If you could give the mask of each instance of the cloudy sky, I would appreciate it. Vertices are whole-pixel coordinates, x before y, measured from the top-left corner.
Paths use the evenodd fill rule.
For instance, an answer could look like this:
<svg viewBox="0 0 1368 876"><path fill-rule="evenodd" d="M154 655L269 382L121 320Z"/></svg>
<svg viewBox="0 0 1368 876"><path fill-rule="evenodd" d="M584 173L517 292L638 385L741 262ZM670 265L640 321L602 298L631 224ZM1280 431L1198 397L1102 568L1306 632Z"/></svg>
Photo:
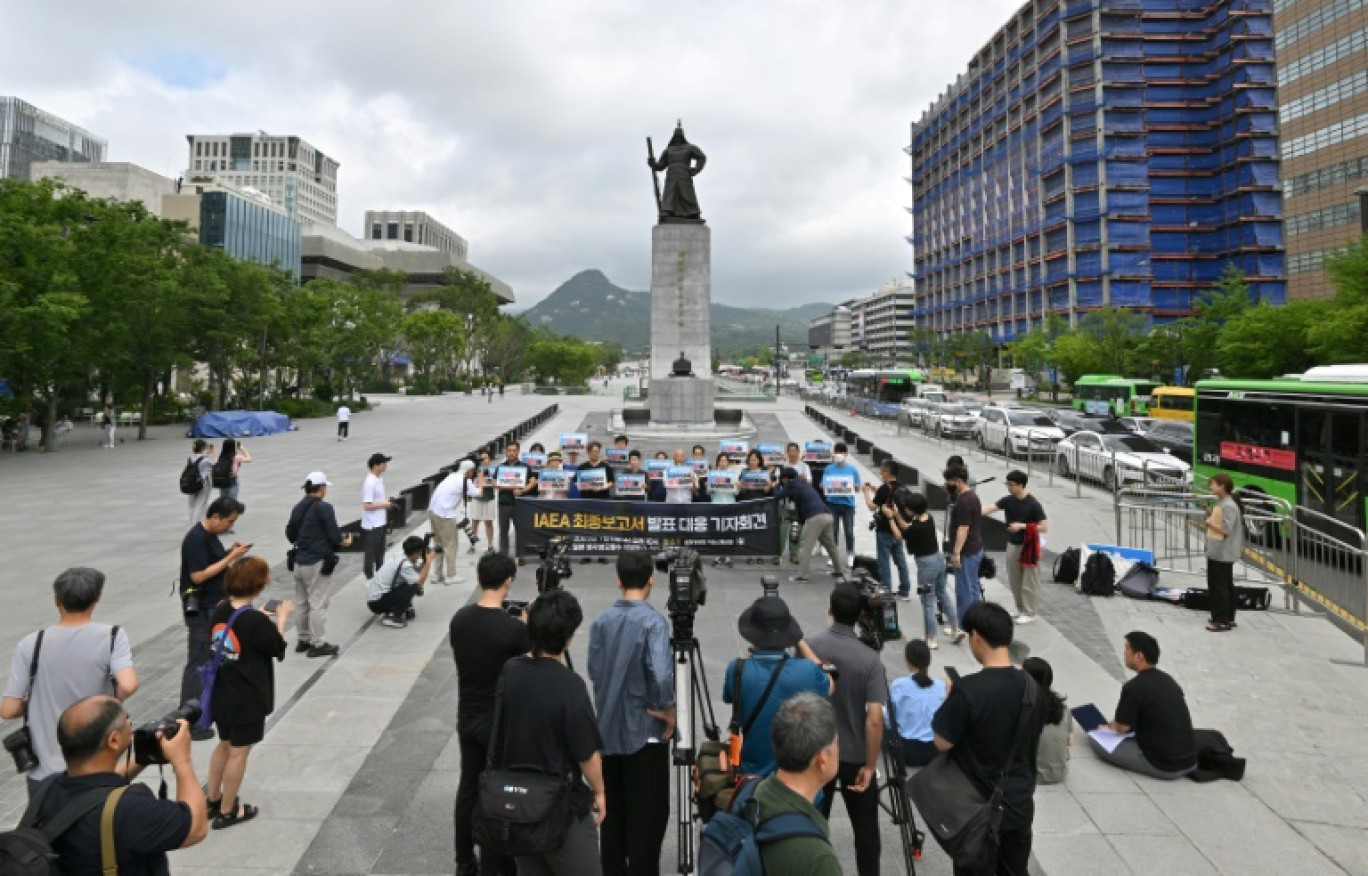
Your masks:
<svg viewBox="0 0 1368 876"><path fill-rule="evenodd" d="M1017 0L898 0L648 3L635 0L380 3L240 0L229 4L75 2L6 4L0 94L13 94L108 138L111 160L134 162L173 177L186 168L186 133L268 132L299 135L339 160L339 225L358 235L365 209L424 209L470 240L470 261L512 283L521 308L537 301L582 268L596 267L628 288L648 288L653 201L643 138L667 141L677 116L710 160L698 183L700 202L713 234L713 298L724 303L781 307L864 294L910 267L905 144L913 121L1020 4Z"/></svg>

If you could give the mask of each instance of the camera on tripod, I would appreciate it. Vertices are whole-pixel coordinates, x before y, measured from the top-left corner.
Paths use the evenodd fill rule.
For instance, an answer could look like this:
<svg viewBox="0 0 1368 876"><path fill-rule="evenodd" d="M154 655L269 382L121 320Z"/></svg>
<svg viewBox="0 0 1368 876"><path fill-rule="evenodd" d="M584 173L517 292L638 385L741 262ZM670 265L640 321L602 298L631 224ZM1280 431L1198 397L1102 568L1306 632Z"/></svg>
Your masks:
<svg viewBox="0 0 1368 876"><path fill-rule="evenodd" d="M701 557L695 550L688 548L674 548L653 556L656 570L668 574L668 597L667 608L673 614L686 613L692 615L698 607L706 604L707 588Z"/></svg>
<svg viewBox="0 0 1368 876"><path fill-rule="evenodd" d="M549 538L546 544L538 549L538 556L541 562L535 573L538 594L561 588L564 580L572 577L572 569L566 556L570 547L570 538L565 535L556 535Z"/></svg>
<svg viewBox="0 0 1368 876"><path fill-rule="evenodd" d="M190 726L199 721L202 713L199 701L191 699L187 701L174 712L157 721L148 722L134 729L133 734L133 748L135 761L140 765L162 765L168 763L162 751L161 740L157 739L157 733L161 733L164 739L172 739L179 731L178 720L185 719Z"/></svg>
<svg viewBox="0 0 1368 876"><path fill-rule="evenodd" d="M854 584L860 591L863 598L861 613L856 625L857 636L862 643L875 650L881 650L885 642L902 639L896 598L865 570L857 567L857 577Z"/></svg>
<svg viewBox="0 0 1368 876"><path fill-rule="evenodd" d="M774 574L764 574L762 577L762 597L779 597L779 577Z"/></svg>

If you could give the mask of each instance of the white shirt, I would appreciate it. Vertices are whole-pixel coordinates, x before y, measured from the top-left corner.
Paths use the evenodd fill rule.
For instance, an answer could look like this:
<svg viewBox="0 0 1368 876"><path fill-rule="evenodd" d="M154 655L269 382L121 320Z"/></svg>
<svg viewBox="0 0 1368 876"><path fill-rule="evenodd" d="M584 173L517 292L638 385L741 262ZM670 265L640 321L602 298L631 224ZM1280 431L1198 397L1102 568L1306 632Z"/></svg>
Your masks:
<svg viewBox="0 0 1368 876"><path fill-rule="evenodd" d="M797 463L790 463L786 457L779 467L780 469L787 467L793 468L802 479L810 483L812 479L810 466L805 462L801 461Z"/></svg>
<svg viewBox="0 0 1368 876"><path fill-rule="evenodd" d="M454 519L460 516L459 510L463 500L464 474L459 472L452 472L446 476L434 490L429 501L429 513L445 519Z"/></svg>
<svg viewBox="0 0 1368 876"><path fill-rule="evenodd" d="M388 501L387 493L382 478L370 472L366 477L363 486L363 510L361 520L362 529L367 530L386 527L388 516L388 510L383 507L376 509L365 509L364 504L369 503L378 503L382 505Z"/></svg>
<svg viewBox="0 0 1368 876"><path fill-rule="evenodd" d="M337 418L339 422L349 422L351 411L346 405L341 405L337 411Z"/></svg>

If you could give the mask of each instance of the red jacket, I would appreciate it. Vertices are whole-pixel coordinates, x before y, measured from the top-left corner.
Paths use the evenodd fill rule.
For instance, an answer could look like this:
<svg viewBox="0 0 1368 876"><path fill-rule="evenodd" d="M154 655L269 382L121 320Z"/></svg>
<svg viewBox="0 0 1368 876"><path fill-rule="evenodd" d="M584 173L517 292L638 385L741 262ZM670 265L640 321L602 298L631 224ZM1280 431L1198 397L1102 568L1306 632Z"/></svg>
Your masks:
<svg viewBox="0 0 1368 876"><path fill-rule="evenodd" d="M1041 547L1038 527L1037 523L1027 523L1024 532L1024 539L1019 559L1020 565L1024 567L1033 567L1039 564L1041 556Z"/></svg>

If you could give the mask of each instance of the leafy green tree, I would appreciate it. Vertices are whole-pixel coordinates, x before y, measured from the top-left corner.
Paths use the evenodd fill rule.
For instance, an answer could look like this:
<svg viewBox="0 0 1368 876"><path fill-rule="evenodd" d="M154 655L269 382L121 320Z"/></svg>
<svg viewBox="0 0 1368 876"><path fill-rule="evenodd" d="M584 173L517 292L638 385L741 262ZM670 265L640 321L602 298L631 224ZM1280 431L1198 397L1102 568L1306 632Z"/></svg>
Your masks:
<svg viewBox="0 0 1368 876"><path fill-rule="evenodd" d="M1079 333L1070 333L1059 338L1052 344L1052 358L1061 378L1071 385L1081 376L1102 371L1100 364L1102 360L1100 344L1094 336Z"/></svg>
<svg viewBox="0 0 1368 876"><path fill-rule="evenodd" d="M1333 303L1320 301L1295 301L1281 306L1262 304L1249 308L1226 324L1219 335L1218 354L1221 370L1225 375L1247 378L1268 378L1287 373L1297 373L1317 364L1306 342L1309 327L1326 318L1333 309Z"/></svg>
<svg viewBox="0 0 1368 876"><path fill-rule="evenodd" d="M1132 354L1141 338L1146 334L1149 327L1149 318L1144 314L1124 308L1105 307L1085 315L1079 322L1079 332L1092 338L1096 343L1098 367L1105 373L1125 374Z"/></svg>
<svg viewBox="0 0 1368 876"><path fill-rule="evenodd" d="M413 363L420 390L436 393L449 384L454 367L464 352L465 325L462 317L444 310L426 310L408 314L401 322L400 329L407 351Z"/></svg>
<svg viewBox="0 0 1368 876"><path fill-rule="evenodd" d="M1336 301L1349 305L1368 304L1368 233L1359 240L1328 257L1324 263L1324 268L1336 290Z"/></svg>
<svg viewBox="0 0 1368 876"><path fill-rule="evenodd" d="M495 373L508 384L522 379L528 367L528 353L533 333L531 327L521 316L499 315L485 335L481 360L487 372Z"/></svg>
<svg viewBox="0 0 1368 876"><path fill-rule="evenodd" d="M557 336L545 327L540 327L533 334L527 353L528 364L536 371L538 383L543 383L555 380L564 385L574 385L581 384L592 375L597 365L598 354L595 347L576 338Z"/></svg>

